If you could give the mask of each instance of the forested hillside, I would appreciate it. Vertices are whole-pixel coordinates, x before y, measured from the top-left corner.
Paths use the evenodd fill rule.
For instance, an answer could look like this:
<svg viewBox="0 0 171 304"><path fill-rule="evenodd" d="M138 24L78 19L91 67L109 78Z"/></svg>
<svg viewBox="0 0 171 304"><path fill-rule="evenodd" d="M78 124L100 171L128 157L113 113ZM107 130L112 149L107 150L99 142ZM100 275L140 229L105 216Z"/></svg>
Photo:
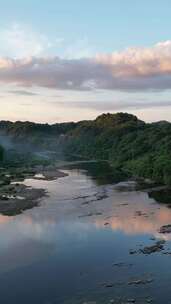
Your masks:
<svg viewBox="0 0 171 304"><path fill-rule="evenodd" d="M76 123L63 123L51 125L45 124L39 124L27 122L16 122L16 123L0 121L0 133L13 139L20 143L24 146L31 143L35 147L40 147L46 149L60 150L64 153L70 155L78 155L90 159L97 159L108 160L115 168L125 170L128 174L150 178L158 182L171 185L171 123L165 121L148 124L140 120L135 116L125 113L108 114L103 114L92 121L83 121Z"/></svg>
<svg viewBox="0 0 171 304"><path fill-rule="evenodd" d="M115 168L121 168L132 174L153 179L158 182L169 184L171 184L171 124L167 122L163 122L147 124L139 120L134 116L126 113L119 113L115 114L104 114L100 116L94 121L82 122L73 130L69 132L67 143L65 148L70 153L80 154L88 158L93 158L109 160Z"/></svg>

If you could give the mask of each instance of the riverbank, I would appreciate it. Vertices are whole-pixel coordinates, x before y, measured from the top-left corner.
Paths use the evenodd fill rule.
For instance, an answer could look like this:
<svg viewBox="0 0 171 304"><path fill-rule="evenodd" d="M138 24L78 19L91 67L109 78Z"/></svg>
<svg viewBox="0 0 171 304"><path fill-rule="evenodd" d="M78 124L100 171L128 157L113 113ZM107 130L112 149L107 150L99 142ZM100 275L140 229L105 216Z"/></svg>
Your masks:
<svg viewBox="0 0 171 304"><path fill-rule="evenodd" d="M168 187L157 184L149 179L139 178L126 178L126 176L115 170L110 166L109 162L104 161L100 162L94 160L86 161L85 160L73 161L56 160L52 166L52 164L46 165L38 165L28 168L23 164L16 168L11 167L5 168L0 168L0 213L4 215L13 216L21 213L25 210L32 208L39 205L41 199L49 194L43 188L35 189L31 187L28 187L23 184L24 180L29 179L48 181L52 181L69 175L65 172L61 171L63 169L72 169L76 168L82 170L87 170L87 174L91 176L99 185L108 183L114 185L115 189L122 192L139 191L145 191L148 195L150 197L161 203L164 203L170 206L171 191Z"/></svg>
<svg viewBox="0 0 171 304"><path fill-rule="evenodd" d="M67 174L59 170L55 167L49 166L46 167L42 166L38 166L33 169L28 170L23 167L16 170L15 174L11 174L11 170L6 170L4 175L1 174L0 198L0 213L4 215L13 216L21 213L25 210L30 209L39 205L41 198L46 196L49 194L43 189L37 189L30 187L25 186L22 182L26 179L41 179L49 181L55 180L59 178L67 176Z"/></svg>

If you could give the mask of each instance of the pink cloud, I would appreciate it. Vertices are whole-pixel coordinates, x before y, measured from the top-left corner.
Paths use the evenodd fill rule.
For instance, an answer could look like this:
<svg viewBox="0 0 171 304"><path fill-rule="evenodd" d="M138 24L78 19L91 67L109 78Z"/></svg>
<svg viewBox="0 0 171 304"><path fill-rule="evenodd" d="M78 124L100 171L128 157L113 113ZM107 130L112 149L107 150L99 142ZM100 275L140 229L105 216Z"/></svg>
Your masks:
<svg viewBox="0 0 171 304"><path fill-rule="evenodd" d="M70 59L65 59L57 57L30 57L22 59L0 58L0 82L10 83L22 86L36 86L60 89L65 90L91 90L96 89L129 91L160 90L171 89L171 41L161 42L149 48L129 48L121 52L115 52L111 54L99 54L92 58Z"/></svg>

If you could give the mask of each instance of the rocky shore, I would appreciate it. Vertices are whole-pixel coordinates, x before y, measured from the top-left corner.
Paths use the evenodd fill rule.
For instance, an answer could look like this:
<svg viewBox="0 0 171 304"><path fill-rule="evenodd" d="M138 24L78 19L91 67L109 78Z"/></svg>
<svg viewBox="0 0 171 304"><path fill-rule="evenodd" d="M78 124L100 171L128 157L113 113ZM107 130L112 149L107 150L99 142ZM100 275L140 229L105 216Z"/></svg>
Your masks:
<svg viewBox="0 0 171 304"><path fill-rule="evenodd" d="M48 180L48 181L57 179L58 178L65 177L67 174L59 170L55 167L49 167L51 166L46 167L40 166L33 169L20 168L15 170L15 173L12 168L6 169L1 168L0 179L0 213L9 216L13 216L21 213L25 210L30 209L34 207L39 205L41 198L49 194L43 189L36 189L27 186L22 183L25 179L29 178L38 179Z"/></svg>

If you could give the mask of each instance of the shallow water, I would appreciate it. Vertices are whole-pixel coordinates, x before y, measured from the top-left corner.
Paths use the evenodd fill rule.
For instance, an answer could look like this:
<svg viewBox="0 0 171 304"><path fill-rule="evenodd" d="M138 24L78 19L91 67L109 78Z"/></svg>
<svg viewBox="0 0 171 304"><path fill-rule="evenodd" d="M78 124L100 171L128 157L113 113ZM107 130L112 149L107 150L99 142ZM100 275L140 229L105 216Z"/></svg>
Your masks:
<svg viewBox="0 0 171 304"><path fill-rule="evenodd" d="M161 235L158 231L161 226L171 223L171 210L149 198L147 193L139 191L121 191L113 184L107 184L106 179L104 183L94 174L90 174L91 170L87 171L84 163L84 169L76 169L64 170L70 175L55 181L36 180L30 179L25 181L26 185L47 189L49 196L41 200L40 206L27 211L20 215L14 217L0 216L0 287L1 303L6 304L16 303L35 304L61 304L82 303L92 301L99 303L121 303L126 303L128 299L136 299L136 303L146 303L151 300L155 303L171 303L170 285L171 275L171 255L163 254L171 249L170 235ZM155 244L154 237L166 240L164 251L146 255L139 253L139 248ZM147 284L134 285L128 283L143 279ZM138 254L130 254L130 250L138 251Z"/></svg>

